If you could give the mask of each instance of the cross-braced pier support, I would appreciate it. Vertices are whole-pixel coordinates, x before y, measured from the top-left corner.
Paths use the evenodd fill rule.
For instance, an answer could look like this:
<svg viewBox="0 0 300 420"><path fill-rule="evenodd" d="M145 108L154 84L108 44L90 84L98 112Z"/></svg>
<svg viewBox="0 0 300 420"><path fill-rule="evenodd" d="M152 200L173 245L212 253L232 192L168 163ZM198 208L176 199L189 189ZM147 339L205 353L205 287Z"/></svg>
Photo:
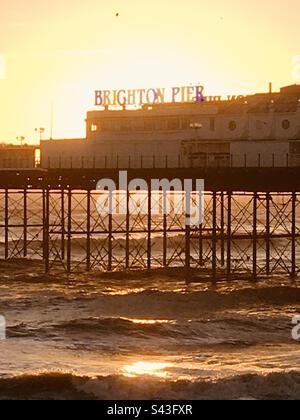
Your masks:
<svg viewBox="0 0 300 420"><path fill-rule="evenodd" d="M184 197L180 199L174 191L166 192L136 191L131 193L120 191L113 194L107 191L61 189L55 190L47 188L37 190L25 189L0 189L0 258L5 259L25 258L43 260L47 272L55 269L70 273L95 270L108 271L165 268L177 267L185 269L188 278L191 274L216 281L220 278L234 279L240 276L254 279L279 275L298 277L300 265L300 193L294 192L278 193L254 191L245 193L232 191L216 191L203 193L203 222L198 225L186 224L187 213L180 213L176 207L184 202ZM158 212L167 207L168 213Z"/></svg>

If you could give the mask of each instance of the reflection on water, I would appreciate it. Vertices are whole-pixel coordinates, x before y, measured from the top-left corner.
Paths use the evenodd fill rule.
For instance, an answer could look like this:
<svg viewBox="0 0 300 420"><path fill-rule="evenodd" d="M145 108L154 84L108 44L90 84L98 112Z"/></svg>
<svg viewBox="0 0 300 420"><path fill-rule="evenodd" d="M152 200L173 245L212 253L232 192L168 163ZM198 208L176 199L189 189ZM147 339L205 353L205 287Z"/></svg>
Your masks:
<svg viewBox="0 0 300 420"><path fill-rule="evenodd" d="M142 376L147 375L156 376L162 378L167 376L167 372L164 370L171 367L173 365L170 363L160 363L140 361L134 363L130 365L125 365L122 370L122 371L125 376L132 377Z"/></svg>
<svg viewBox="0 0 300 420"><path fill-rule="evenodd" d="M171 324L175 323L175 321L169 320L150 319L136 319L124 318L127 320L135 324L147 325L164 324Z"/></svg>

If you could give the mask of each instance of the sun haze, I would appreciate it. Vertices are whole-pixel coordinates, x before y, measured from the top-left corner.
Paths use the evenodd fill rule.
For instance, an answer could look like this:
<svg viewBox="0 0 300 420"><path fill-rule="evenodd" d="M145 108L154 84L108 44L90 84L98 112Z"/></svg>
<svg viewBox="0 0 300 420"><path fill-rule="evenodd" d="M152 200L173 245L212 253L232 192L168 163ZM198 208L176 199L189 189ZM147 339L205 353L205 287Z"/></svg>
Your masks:
<svg viewBox="0 0 300 420"><path fill-rule="evenodd" d="M299 0L273 1L219 0L213 0L207 3L186 0L158 1L117 0L113 2L87 0L83 3L78 0L54 0L50 2L12 0L1 5L0 26L1 47L0 54L0 110L1 114L0 141L12 141L19 135L25 135L28 142L38 141L34 132L35 127L46 127L45 136L50 136L51 119L54 123L54 137L70 137L83 136L85 132L84 121L86 111L93 107L93 91L99 89L158 87L199 83L204 84L206 95L252 93L266 90L268 82L272 81L276 90L283 85L294 83L299 71L293 70L294 57L299 57L298 34L298 18L300 11Z"/></svg>

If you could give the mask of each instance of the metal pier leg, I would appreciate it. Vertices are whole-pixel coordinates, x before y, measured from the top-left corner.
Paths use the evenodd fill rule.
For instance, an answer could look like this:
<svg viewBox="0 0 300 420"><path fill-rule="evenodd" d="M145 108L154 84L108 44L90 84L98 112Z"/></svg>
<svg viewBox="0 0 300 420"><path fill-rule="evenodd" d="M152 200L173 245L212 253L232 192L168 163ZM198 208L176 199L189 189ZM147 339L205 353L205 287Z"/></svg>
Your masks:
<svg viewBox="0 0 300 420"><path fill-rule="evenodd" d="M253 270L252 268L253 274L253 280L257 279L257 203L258 195L256 191L253 196Z"/></svg>
<svg viewBox="0 0 300 420"><path fill-rule="evenodd" d="M270 193L267 193L266 196L266 275L269 276L270 276L270 199L271 201Z"/></svg>
<svg viewBox="0 0 300 420"><path fill-rule="evenodd" d="M27 210L27 190L28 189L24 188L23 195L23 199L24 215L23 213L24 218L23 225L24 223L23 230L23 255L25 259L27 256L27 229L28 225Z"/></svg>
<svg viewBox="0 0 300 420"><path fill-rule="evenodd" d="M64 189L62 189L61 192L61 257L63 261L65 258L65 208L64 193Z"/></svg>
<svg viewBox="0 0 300 420"><path fill-rule="evenodd" d="M186 200L185 207L186 205L185 213L186 217L185 224L185 272L186 280L188 281L190 276L191 252L191 225L190 227L191 219L191 193L187 191L186 194Z"/></svg>
<svg viewBox="0 0 300 420"><path fill-rule="evenodd" d="M50 258L49 253L49 231L50 209L50 192L48 188L47 188L43 190L43 255L45 266L45 272L48 273L50 268L49 259Z"/></svg>
<svg viewBox="0 0 300 420"><path fill-rule="evenodd" d="M294 278L296 277L296 270L297 272L296 265L296 201L297 199L296 192L292 192L292 218L291 222L292 226L291 245L291 262L292 268L291 273L291 277Z"/></svg>
<svg viewBox="0 0 300 420"><path fill-rule="evenodd" d="M126 269L129 269L130 263L130 218L129 207L130 193L127 189L126 191Z"/></svg>
<svg viewBox="0 0 300 420"><path fill-rule="evenodd" d="M201 268L204 264L203 257L203 224L200 224L199 227L199 262Z"/></svg>
<svg viewBox="0 0 300 420"><path fill-rule="evenodd" d="M163 196L163 204L162 202L163 210L163 267L166 267L167 265L167 213L166 215L167 207L167 193L166 191L162 191Z"/></svg>
<svg viewBox="0 0 300 420"><path fill-rule="evenodd" d="M213 219L212 240L212 279L215 283L217 276L217 193L213 191L213 214L212 212Z"/></svg>
<svg viewBox="0 0 300 420"><path fill-rule="evenodd" d="M72 235L72 191L73 190L69 189L68 194L68 217L67 236L67 274L71 273L71 261Z"/></svg>
<svg viewBox="0 0 300 420"><path fill-rule="evenodd" d="M113 231L112 233L113 227L113 194L110 190L109 195L109 210L108 221L109 219L108 226L108 271L112 271L112 256L113 248L112 244L113 238Z"/></svg>
<svg viewBox="0 0 300 420"><path fill-rule="evenodd" d="M232 202L232 194L233 193L229 192L227 194L228 204L227 223L227 280L231 280L231 244L232 236L231 238L232 233L231 222Z"/></svg>
<svg viewBox="0 0 300 420"><path fill-rule="evenodd" d="M224 214L224 193L222 190L221 195L221 264L223 268L225 264L225 240L224 235L225 231Z"/></svg>
<svg viewBox="0 0 300 420"><path fill-rule="evenodd" d="M87 271L90 271L91 269L91 192L89 189L87 192L87 236L86 241L87 239L86 246L86 265Z"/></svg>
<svg viewBox="0 0 300 420"><path fill-rule="evenodd" d="M150 270L151 268L151 239L152 219L152 195L151 186L148 190L148 222L147 231L148 229L147 236L147 269Z"/></svg>
<svg viewBox="0 0 300 420"><path fill-rule="evenodd" d="M8 189L5 189L5 259L8 259L9 255L9 196Z"/></svg>

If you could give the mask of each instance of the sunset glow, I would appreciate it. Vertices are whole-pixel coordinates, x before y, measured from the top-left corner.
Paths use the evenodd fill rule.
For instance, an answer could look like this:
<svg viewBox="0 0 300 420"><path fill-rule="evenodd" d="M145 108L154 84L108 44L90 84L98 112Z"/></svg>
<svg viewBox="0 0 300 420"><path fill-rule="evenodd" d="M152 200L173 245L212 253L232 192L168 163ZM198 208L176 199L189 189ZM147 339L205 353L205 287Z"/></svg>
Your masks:
<svg viewBox="0 0 300 420"><path fill-rule="evenodd" d="M159 363L149 362L139 361L141 362L132 363L134 364L124 366L123 371L125 376L129 376L132 377L148 375L155 376L163 377L167 376L167 372L164 370L172 366L171 364L167 363Z"/></svg>
<svg viewBox="0 0 300 420"><path fill-rule="evenodd" d="M269 81L273 81L275 90L284 85L293 83L298 72L293 67L293 57L300 55L298 43L298 19L300 8L298 0L287 0L282 8L284 2L267 0L263 3L257 0L251 2L232 0L227 1L215 0L205 3L188 0L157 1L117 0L110 2L89 0L85 2L66 0L46 2L12 0L1 5L0 28L1 43L0 60L0 108L1 114L0 141L11 141L21 134L31 143L37 141L33 128L42 126L46 128L45 136L50 137L51 113L53 108L54 137L79 137L85 134L84 120L86 111L93 107L93 95L95 89L145 88L153 86L165 87L203 83L206 95L243 94L267 90Z"/></svg>
<svg viewBox="0 0 300 420"><path fill-rule="evenodd" d="M1 80L5 79L6 73L6 61L5 57L0 55L0 80Z"/></svg>

